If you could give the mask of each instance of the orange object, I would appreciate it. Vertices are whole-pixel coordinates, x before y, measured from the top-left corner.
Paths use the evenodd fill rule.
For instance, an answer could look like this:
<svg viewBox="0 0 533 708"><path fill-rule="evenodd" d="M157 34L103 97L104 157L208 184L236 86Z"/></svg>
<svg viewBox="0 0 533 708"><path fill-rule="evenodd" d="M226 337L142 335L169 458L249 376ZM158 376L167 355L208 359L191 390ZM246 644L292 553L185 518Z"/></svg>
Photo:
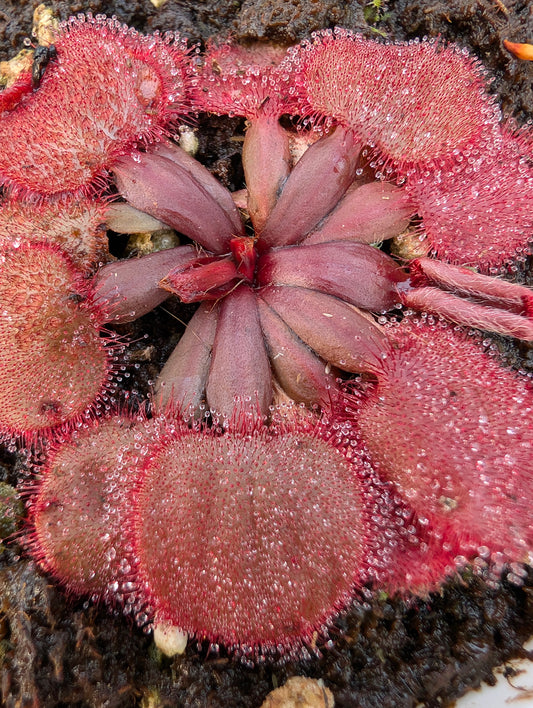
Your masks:
<svg viewBox="0 0 533 708"><path fill-rule="evenodd" d="M533 45L525 43L515 43L505 40L503 42L506 49L515 56L520 59L529 60L533 60Z"/></svg>

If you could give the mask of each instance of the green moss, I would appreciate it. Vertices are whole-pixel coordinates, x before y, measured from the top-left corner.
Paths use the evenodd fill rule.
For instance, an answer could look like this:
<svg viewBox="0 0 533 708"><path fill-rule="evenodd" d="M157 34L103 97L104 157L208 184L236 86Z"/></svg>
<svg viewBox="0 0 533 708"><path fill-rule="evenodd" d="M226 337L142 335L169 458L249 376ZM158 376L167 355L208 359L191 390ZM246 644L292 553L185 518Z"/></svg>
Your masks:
<svg viewBox="0 0 533 708"><path fill-rule="evenodd" d="M365 20L373 32L383 37L387 36L386 32L379 28L379 24L388 19L391 13L387 12L386 3L384 0L370 0L363 9L363 12Z"/></svg>

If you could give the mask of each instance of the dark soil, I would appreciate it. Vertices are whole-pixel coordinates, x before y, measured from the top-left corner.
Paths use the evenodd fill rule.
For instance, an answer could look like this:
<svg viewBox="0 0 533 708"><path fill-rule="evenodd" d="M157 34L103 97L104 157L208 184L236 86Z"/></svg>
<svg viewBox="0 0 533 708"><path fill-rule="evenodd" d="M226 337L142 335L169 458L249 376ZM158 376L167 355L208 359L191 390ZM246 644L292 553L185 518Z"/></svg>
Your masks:
<svg viewBox="0 0 533 708"><path fill-rule="evenodd" d="M442 592L423 600L382 599L359 602L331 628L333 647L324 649L320 658L250 668L222 653L214 656L191 641L183 658L163 659L149 638L126 620L88 602L66 598L13 543L0 548L0 702L8 708L51 706L159 708L165 706L252 708L259 707L268 692L294 674L322 678L335 696L336 706L398 708L446 706L470 688L493 682L492 668L513 656L525 655L522 644L533 632L533 570L520 588L505 581L496 588L488 587L480 577L466 577L443 587ZM159 11L147 0L49 2L62 19L79 12L107 13L143 31L176 30L200 42L217 33L232 34L237 41L261 40L294 43L316 29L341 25L372 36L385 35L392 40L439 35L469 48L487 65L504 112L522 122L533 117L533 62L519 62L505 51L501 40L533 41L533 11L528 0L396 0L376 8L363 0L341 3L331 0L169 0ZM139 340L129 348L129 363L141 363L132 398L140 401L182 331L178 320L188 320L192 311L169 302L127 330L133 340ZM242 122L222 118L200 121L200 159L233 189L241 187L239 142L229 139L242 132ZM8 58L20 50L31 29L31 17L38 0L0 0L0 59ZM0 457L0 480L16 486L24 467L21 457L6 451ZM511 364L533 369L532 348L500 340L501 349ZM0 522L10 523L19 510L7 501L0 509ZM532 285L531 271L524 271L519 277Z"/></svg>

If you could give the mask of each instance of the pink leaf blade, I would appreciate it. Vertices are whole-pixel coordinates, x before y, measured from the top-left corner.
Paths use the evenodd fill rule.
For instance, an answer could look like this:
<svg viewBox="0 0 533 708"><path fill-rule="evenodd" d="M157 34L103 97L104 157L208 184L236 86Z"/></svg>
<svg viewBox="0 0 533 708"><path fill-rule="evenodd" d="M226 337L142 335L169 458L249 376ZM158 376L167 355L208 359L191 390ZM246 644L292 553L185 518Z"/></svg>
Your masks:
<svg viewBox="0 0 533 708"><path fill-rule="evenodd" d="M141 257L107 264L99 270L93 281L96 302L102 307L106 314L106 320L119 323L130 322L149 312L169 296L168 292L160 287L159 282L169 271L179 263L183 267L197 258L197 250L192 246L180 246L173 249L164 250Z"/></svg>
<svg viewBox="0 0 533 708"><path fill-rule="evenodd" d="M260 246L264 249L273 246L291 245L299 241L317 225L331 210L337 203L354 179L360 148L352 132L338 126L334 131L311 145L297 163L289 176L264 228L260 238Z"/></svg>
<svg viewBox="0 0 533 708"><path fill-rule="evenodd" d="M56 57L50 62L37 90L31 92L0 121L0 181L10 185L16 192L44 198L69 192L92 193L107 176L106 171L116 158L130 152L136 144L149 144L190 111L191 72L190 57L184 42L177 37L145 36L102 16L97 18L78 16L61 25L55 40Z"/></svg>
<svg viewBox="0 0 533 708"><path fill-rule="evenodd" d="M387 340L384 332L376 322L356 308L330 295L300 287L273 286L260 290L260 296L302 340L324 360L343 370L352 372L373 371L379 364L379 359L387 348Z"/></svg>
<svg viewBox="0 0 533 708"><path fill-rule="evenodd" d="M405 305L421 312L428 312L442 316L453 322L464 325L528 341L533 341L533 319L527 316L518 315L495 307L486 306L454 295L433 287L423 287L401 292L402 301Z"/></svg>
<svg viewBox="0 0 533 708"><path fill-rule="evenodd" d="M189 172L192 178L201 185L222 208L231 221L234 229L233 235L244 235L244 229L243 224L230 192L220 183L208 169L197 160L177 145L169 141L162 141L153 148L153 153L159 155L168 159Z"/></svg>
<svg viewBox="0 0 533 708"><path fill-rule="evenodd" d="M487 93L481 64L463 53L459 47L428 41L384 45L342 29L317 34L311 42L304 43L294 57L297 74L296 82L301 84L307 96L310 114L330 117L353 129L360 139L375 146L385 158L404 168L410 165L418 166L440 160L454 160L454 151L489 141L498 130L499 110Z"/></svg>
<svg viewBox="0 0 533 708"><path fill-rule="evenodd" d="M303 343L273 310L259 297L258 304L261 324L269 353L271 365L277 380L287 395L296 402L302 402L309 406L324 404L330 397L334 397L338 389L334 375L329 371L325 362L320 360L307 345Z"/></svg>
<svg viewBox="0 0 533 708"><path fill-rule="evenodd" d="M481 546L504 553L506 557L518 562L526 561L533 538L533 516L530 504L533 478L533 392L529 381L506 369L463 333L443 324L431 325L407 317L392 335L396 343L387 358L383 360L376 390L364 398L357 416L357 425L379 475L393 482L415 510L444 534L444 539L459 540L463 555L473 557Z"/></svg>
<svg viewBox="0 0 533 708"><path fill-rule="evenodd" d="M486 273L527 252L533 231L533 171L530 163L532 132L528 126L515 134L504 127L485 150L480 151L454 169L440 169L412 176L408 179L406 189L423 221L422 227L433 252L437 257L458 265L474 267Z"/></svg>
<svg viewBox="0 0 533 708"><path fill-rule="evenodd" d="M407 276L391 258L377 249L365 244L344 241L342 242L329 242L312 245L302 245L269 251L260 258L257 273L257 281L259 285L279 285L296 286L320 291L336 297L358 307L375 312L389 311L400 300L395 285L406 280Z"/></svg>
<svg viewBox="0 0 533 708"><path fill-rule="evenodd" d="M531 314L533 310L533 291L527 287L498 278L478 273L470 269L445 263L434 259L426 258L419 258L411 263L411 282L416 286L431 284L461 295L474 297L479 300L501 307L517 314Z"/></svg>
<svg viewBox="0 0 533 708"><path fill-rule="evenodd" d="M226 259L215 259L207 257L197 259L174 268L160 281L159 286L163 289L176 295L185 303L200 302L206 300L217 300L228 292L232 282L240 277L233 261Z"/></svg>
<svg viewBox="0 0 533 708"><path fill-rule="evenodd" d="M348 190L337 206L315 230L305 238L305 244L312 244L330 241L352 240L361 243L377 243L401 234L407 227L416 209L407 197L404 190L386 182L373 182L361 185L356 184Z"/></svg>
<svg viewBox="0 0 533 708"><path fill-rule="evenodd" d="M234 411L237 399L244 400L251 397L249 404L258 408L262 415L268 415L272 397L271 373L262 333L255 293L246 285L240 285L237 289L225 297L221 305L219 320L212 353L211 366L207 384L207 400L210 408L222 415L231 417Z"/></svg>
<svg viewBox="0 0 533 708"><path fill-rule="evenodd" d="M156 408L161 411L169 407L180 410L184 413L191 413L197 418L202 416L200 405L205 399L205 391L218 320L219 305L213 303L201 304L189 323L178 344L166 362L157 379L153 398Z"/></svg>
<svg viewBox="0 0 533 708"><path fill-rule="evenodd" d="M189 171L168 158L149 153L140 153L133 156L122 157L113 166L117 187L126 200L139 210L144 211L189 237L210 251L220 253L227 251L234 229L231 219L211 195L192 175Z"/></svg>
<svg viewBox="0 0 533 708"><path fill-rule="evenodd" d="M289 175L290 154L288 133L279 123L277 119L266 116L261 116L251 121L246 133L244 141L242 159L248 193L247 205L251 220L257 234L260 234L276 202L283 185Z"/></svg>

